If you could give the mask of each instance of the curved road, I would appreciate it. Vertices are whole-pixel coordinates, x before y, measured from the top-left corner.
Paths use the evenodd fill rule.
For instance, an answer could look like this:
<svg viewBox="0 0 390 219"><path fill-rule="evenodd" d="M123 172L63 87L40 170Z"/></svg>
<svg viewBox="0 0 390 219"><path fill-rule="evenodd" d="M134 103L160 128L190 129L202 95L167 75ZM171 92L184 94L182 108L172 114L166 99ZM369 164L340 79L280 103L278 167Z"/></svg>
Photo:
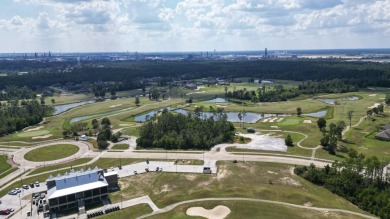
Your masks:
<svg viewBox="0 0 390 219"><path fill-rule="evenodd" d="M163 213L168 212L180 205L185 204L206 201L249 201L256 202L267 203L286 206L312 210L323 211L342 213L344 213L359 216L364 218L375 219L376 217L371 216L347 210L339 209L328 208L312 207L307 206L288 203L284 202L267 200L262 199L244 198L205 198L203 199L197 199L184 201L170 205L158 210L146 215L137 218L137 219L141 219L149 217L155 215Z"/></svg>

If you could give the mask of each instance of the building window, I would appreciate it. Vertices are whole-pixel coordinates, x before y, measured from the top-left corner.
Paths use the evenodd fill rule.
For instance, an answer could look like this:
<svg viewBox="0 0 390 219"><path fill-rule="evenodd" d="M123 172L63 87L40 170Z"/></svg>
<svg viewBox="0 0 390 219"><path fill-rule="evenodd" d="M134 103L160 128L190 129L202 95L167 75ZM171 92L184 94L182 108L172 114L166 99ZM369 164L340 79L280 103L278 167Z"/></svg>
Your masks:
<svg viewBox="0 0 390 219"><path fill-rule="evenodd" d="M69 195L67 197L68 202L72 202L75 201L75 195L73 194Z"/></svg>
<svg viewBox="0 0 390 219"><path fill-rule="evenodd" d="M59 198L59 203L64 204L62 203L67 203L66 196L62 196L60 197Z"/></svg>

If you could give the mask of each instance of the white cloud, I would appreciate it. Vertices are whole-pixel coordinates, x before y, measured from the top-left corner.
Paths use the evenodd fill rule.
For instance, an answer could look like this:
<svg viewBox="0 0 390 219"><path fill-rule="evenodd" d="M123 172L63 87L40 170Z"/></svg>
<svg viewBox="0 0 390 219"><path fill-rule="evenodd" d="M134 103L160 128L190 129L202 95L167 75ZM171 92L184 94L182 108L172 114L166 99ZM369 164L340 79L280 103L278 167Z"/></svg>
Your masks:
<svg viewBox="0 0 390 219"><path fill-rule="evenodd" d="M234 0L230 1L222 0L26 0L22 1L14 0L13 4L26 9L33 5L42 7L41 11L37 11L35 15L24 15L23 10L16 10L14 15L6 17L0 15L0 39L10 38L11 34L18 35L15 40L28 38L31 43L35 40L58 39L58 44L69 46L72 50L85 49L90 51L101 50L147 50L151 51L171 48L175 50L201 50L213 48L222 49L254 49L253 44L261 48L266 46L271 48L285 46L293 48L308 47L314 48L331 46L333 41L339 41L349 37L348 46L355 43L354 47L374 47L378 45L385 47L390 47L389 37L390 33L390 0ZM368 36L377 41L363 40Z"/></svg>

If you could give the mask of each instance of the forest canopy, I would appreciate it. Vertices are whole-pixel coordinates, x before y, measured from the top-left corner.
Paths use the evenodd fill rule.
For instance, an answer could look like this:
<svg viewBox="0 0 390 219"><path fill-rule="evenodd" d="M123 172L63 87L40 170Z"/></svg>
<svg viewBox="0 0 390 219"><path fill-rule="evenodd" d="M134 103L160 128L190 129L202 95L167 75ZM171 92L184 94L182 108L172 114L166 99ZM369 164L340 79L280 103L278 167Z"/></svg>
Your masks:
<svg viewBox="0 0 390 219"><path fill-rule="evenodd" d="M187 115L184 115L164 110L160 116L157 116L151 120L146 122L140 129L140 136L137 140L137 145L146 148L182 149L193 149L208 150L213 146L220 143L232 141L234 137L235 129L232 123L227 121L227 116L222 110L218 110L213 116L206 118L202 117L201 113L191 113Z"/></svg>

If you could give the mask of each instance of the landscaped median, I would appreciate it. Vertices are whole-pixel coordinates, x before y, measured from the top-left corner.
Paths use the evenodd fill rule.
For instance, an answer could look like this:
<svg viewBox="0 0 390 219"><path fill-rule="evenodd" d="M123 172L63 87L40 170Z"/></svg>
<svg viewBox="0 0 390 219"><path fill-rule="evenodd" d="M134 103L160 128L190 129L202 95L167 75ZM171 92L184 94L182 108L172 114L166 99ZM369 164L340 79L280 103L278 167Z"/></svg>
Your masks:
<svg viewBox="0 0 390 219"><path fill-rule="evenodd" d="M24 158L29 161L40 162L57 160L71 156L75 154L80 150L78 146L73 145L69 144L60 144L56 145L51 145L43 147L42 147L32 150L25 154Z"/></svg>

